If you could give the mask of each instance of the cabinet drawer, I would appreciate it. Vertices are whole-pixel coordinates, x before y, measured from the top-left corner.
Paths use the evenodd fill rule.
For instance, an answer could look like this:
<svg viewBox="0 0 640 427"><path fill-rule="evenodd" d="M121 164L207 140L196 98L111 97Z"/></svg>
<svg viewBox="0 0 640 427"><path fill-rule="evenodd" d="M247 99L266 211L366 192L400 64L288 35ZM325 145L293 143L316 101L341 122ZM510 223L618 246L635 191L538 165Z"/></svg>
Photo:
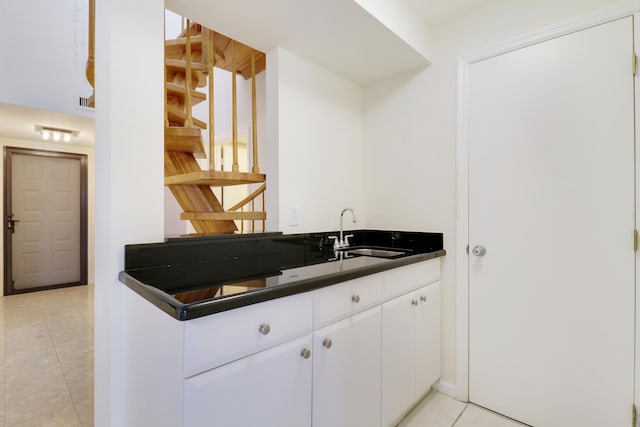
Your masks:
<svg viewBox="0 0 640 427"><path fill-rule="evenodd" d="M311 292L273 300L187 321L185 327L185 355L184 374L186 378L273 346L310 332L312 327L312 318L313 298Z"/></svg>
<svg viewBox="0 0 640 427"><path fill-rule="evenodd" d="M321 289L315 292L314 297L314 329L320 328L326 325L349 316L372 306L380 303L382 295L381 292L381 278L379 274L376 274Z"/></svg>
<svg viewBox="0 0 640 427"><path fill-rule="evenodd" d="M424 285L432 283L439 280L440 276L440 259L433 259L431 260L409 265L382 273L382 294L385 299L399 295L418 288Z"/></svg>

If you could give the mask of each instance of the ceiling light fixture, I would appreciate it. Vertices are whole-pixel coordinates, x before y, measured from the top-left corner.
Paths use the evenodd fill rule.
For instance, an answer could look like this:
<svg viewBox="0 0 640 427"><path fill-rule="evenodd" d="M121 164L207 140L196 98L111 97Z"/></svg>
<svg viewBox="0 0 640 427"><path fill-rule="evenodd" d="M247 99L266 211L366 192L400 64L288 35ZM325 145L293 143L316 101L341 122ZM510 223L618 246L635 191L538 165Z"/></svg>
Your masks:
<svg viewBox="0 0 640 427"><path fill-rule="evenodd" d="M77 137L80 131L68 130L70 129L56 128L39 125L35 125L34 128L36 132L40 133L43 140L48 140L53 139L53 141L58 142L62 140L67 143L71 142L72 137Z"/></svg>

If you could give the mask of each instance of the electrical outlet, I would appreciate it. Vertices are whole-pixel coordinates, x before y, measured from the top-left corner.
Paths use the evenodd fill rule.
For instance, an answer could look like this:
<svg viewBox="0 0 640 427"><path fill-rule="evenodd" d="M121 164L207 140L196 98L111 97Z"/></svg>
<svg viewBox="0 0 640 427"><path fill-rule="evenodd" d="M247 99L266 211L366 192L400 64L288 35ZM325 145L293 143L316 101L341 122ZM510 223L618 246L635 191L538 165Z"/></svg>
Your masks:
<svg viewBox="0 0 640 427"><path fill-rule="evenodd" d="M290 226L299 226L299 209L296 207L294 207L290 209Z"/></svg>

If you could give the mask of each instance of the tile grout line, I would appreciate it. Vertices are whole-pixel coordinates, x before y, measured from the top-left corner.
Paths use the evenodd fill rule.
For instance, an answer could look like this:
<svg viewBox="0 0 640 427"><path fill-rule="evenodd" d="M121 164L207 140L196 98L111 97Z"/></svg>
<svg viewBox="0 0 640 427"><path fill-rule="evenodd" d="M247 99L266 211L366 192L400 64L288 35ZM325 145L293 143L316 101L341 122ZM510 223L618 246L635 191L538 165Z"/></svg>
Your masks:
<svg viewBox="0 0 640 427"><path fill-rule="evenodd" d="M467 409L469 405L468 401L467 403L464 404L464 408L463 409L454 421L451 427L455 427L455 426L458 422L462 416L463 414Z"/></svg>
<svg viewBox="0 0 640 427"><path fill-rule="evenodd" d="M40 303L40 296L35 294L35 299L38 310L39 315L38 315L45 325L47 329L47 333L55 352L55 346L44 315L44 312ZM5 337L5 359L4 363L5 373L5 378L4 382L5 386L4 393L4 426L7 427L6 404L6 375L7 367L6 362L7 358L6 347L6 324L5 327L4 333ZM41 414L37 414L26 420L21 420L18 425L26 423L36 419L41 416ZM57 353L56 353L56 357L58 360ZM3 296L4 299L7 296Z"/></svg>
<svg viewBox="0 0 640 427"><path fill-rule="evenodd" d="M51 332L47 316L43 308L40 304L40 296L38 296L38 304L43 314L43 319L53 347L60 370L61 370L70 399L79 424L82 426L82 422L74 399L67 378L67 374L66 374L62 364L56 343L51 333Z"/></svg>

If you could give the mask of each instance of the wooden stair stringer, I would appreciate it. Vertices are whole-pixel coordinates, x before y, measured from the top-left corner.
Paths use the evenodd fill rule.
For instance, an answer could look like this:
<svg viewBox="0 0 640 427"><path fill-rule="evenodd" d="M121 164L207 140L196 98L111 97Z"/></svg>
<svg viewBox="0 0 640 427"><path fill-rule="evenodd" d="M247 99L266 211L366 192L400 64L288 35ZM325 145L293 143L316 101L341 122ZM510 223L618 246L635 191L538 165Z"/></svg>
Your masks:
<svg viewBox="0 0 640 427"><path fill-rule="evenodd" d="M210 187L205 185L189 185L181 184L179 185L169 185L168 187L182 208L186 212L199 212L222 213L224 210ZM165 151L165 177L192 172L201 170L193 155L179 152ZM190 221L198 233L207 234L229 234L237 231L237 227L233 220L195 220Z"/></svg>

